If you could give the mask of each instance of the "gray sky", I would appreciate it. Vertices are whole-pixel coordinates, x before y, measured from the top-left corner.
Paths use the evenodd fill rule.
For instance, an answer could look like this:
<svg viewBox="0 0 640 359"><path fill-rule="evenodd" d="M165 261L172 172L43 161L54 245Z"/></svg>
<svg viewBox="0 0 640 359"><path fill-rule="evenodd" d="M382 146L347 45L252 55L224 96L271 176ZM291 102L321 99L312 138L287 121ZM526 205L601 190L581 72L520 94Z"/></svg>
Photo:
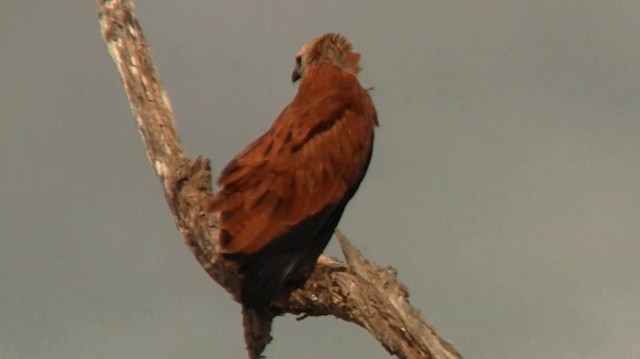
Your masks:
<svg viewBox="0 0 640 359"><path fill-rule="evenodd" d="M640 99L640 2L635 0L603 1L590 0L388 1L307 1L138 1L138 11L160 73L172 101L182 140L191 155L209 155L216 173L244 146L264 131L296 91L289 78L297 49L304 41L328 31L342 31L362 54L362 85L371 87L381 123L370 172L339 225L368 257L383 265L394 265L410 290L412 303L468 358L637 358L640 353ZM7 1L0 3L0 273L0 358L244 358L239 306L204 273L181 240L147 160L119 80L100 36L92 1ZM383 349L363 330L331 318L296 320L286 316L276 321L268 358L388 358ZM339 255L335 243L327 251Z"/></svg>

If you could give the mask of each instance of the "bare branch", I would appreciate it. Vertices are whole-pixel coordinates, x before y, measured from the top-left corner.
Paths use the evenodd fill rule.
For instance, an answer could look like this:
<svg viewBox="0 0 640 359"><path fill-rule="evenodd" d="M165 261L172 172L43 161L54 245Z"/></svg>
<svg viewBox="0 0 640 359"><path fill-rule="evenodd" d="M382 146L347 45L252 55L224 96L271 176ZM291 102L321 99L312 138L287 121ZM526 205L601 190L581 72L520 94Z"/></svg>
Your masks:
<svg viewBox="0 0 640 359"><path fill-rule="evenodd" d="M186 154L178 137L169 100L156 72L136 14L133 0L96 0L102 35L119 73L150 162L160 180L167 200L179 230L196 258L209 275L238 301L240 284L235 264L221 258L215 244L217 233L217 217L204 213L202 205L210 195L211 181L209 161L201 156L192 162ZM275 303L265 312L244 311L245 338L250 358L258 358L271 339L270 331L273 318L283 313L311 316L331 315L359 325L369 331L390 353L402 358L461 358L454 347L439 337L434 330L409 303L407 290L397 279L395 271L390 268L382 269L362 256L358 250L349 243L343 234L337 233L348 264L322 256L304 288L292 292L290 296Z"/></svg>

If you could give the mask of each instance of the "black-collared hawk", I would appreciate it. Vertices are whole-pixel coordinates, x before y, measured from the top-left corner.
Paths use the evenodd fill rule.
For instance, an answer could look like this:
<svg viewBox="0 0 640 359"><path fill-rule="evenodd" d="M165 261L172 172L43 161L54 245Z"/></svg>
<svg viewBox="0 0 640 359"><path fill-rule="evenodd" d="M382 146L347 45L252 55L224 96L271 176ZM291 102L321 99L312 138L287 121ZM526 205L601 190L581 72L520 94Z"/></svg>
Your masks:
<svg viewBox="0 0 640 359"><path fill-rule="evenodd" d="M298 91L290 104L286 106L268 131L252 143L225 167L218 180L219 191L208 204L207 210L219 213L219 247L224 257L239 262L242 278L241 299L246 308L261 308L270 304L283 289L302 286L331 237L347 204L359 187L370 162L377 118L376 111L367 90L361 86L358 80L360 54L354 51L349 41L340 34L328 33L306 43L297 54L291 81L300 80Z"/></svg>

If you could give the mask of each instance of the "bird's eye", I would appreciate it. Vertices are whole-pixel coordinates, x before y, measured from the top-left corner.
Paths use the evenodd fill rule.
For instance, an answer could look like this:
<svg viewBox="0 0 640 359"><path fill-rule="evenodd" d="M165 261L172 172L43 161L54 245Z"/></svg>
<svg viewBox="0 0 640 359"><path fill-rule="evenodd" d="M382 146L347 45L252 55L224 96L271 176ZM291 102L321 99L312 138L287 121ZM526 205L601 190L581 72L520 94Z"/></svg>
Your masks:
<svg viewBox="0 0 640 359"><path fill-rule="evenodd" d="M298 67L301 66L301 62L302 62L301 56L296 56L295 60L296 62L296 64Z"/></svg>

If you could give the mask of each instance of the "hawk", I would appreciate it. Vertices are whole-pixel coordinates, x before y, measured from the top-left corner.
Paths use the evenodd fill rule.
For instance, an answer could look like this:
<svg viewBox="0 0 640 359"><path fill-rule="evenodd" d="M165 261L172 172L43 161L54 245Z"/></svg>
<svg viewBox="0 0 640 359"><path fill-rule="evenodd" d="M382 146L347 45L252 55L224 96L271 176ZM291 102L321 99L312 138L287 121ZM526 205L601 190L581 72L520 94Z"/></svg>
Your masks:
<svg viewBox="0 0 640 359"><path fill-rule="evenodd" d="M292 79L294 83L300 80L297 94L278 116L271 128L235 157L223 170L217 182L220 191L207 204L207 211L219 213L219 248L224 257L239 263L239 270L242 275L241 299L246 308L262 308L267 306L285 289L303 285L330 239L348 203L358 189L371 160L375 128L378 124L376 111L368 92L358 81L360 54L354 51L350 42L341 34L327 33L304 44L296 56Z"/></svg>

